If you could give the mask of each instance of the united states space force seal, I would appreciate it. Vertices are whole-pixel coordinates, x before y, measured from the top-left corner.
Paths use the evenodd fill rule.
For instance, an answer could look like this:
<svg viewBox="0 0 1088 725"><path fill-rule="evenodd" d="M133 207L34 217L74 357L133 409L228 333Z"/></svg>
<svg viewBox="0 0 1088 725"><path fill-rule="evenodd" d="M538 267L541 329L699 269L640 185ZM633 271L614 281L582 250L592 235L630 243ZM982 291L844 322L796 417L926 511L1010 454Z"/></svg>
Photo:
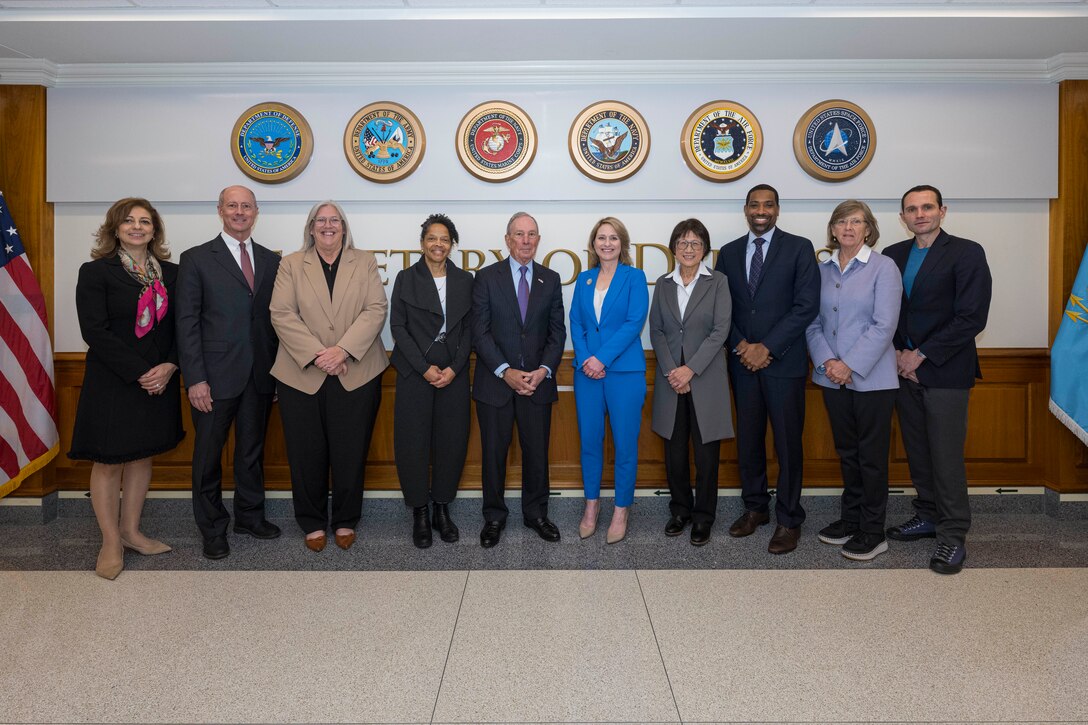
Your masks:
<svg viewBox="0 0 1088 725"><path fill-rule="evenodd" d="M237 165L249 178L262 183L281 183L294 178L304 170L310 160L313 149L313 134L305 118L295 109L287 105L273 102L267 102L253 106L242 113L234 126L231 139L232 155Z"/></svg>
<svg viewBox="0 0 1088 725"><path fill-rule="evenodd" d="M389 183L401 180L414 172L423 158L426 146L424 130L418 118L407 108L395 103L383 101L367 105L355 113L347 125L344 136L344 150L350 165L358 174L371 181L382 183Z"/></svg>
<svg viewBox="0 0 1088 725"><path fill-rule="evenodd" d="M799 121L794 131L793 144L795 155L802 168L810 175L820 180L836 182L846 180L858 175L869 165L875 153L876 143L876 133L871 119L860 107L847 101L835 99L817 104L808 110Z"/></svg>
<svg viewBox="0 0 1088 725"><path fill-rule="evenodd" d="M592 179L603 182L615 182L626 178L637 172L645 162L650 150L650 137L648 127L644 119L634 108L616 101L604 101L588 106L576 117L569 130L569 153L576 167L585 175Z"/></svg>
<svg viewBox="0 0 1088 725"><path fill-rule="evenodd" d="M759 160L763 145L763 133L760 125L754 114L744 106L731 101L719 100L704 105L693 112L688 118L682 130L680 144L684 161L693 172L705 179L716 182L725 182L737 179L751 171Z"/></svg>
<svg viewBox="0 0 1088 725"><path fill-rule="evenodd" d="M489 182L503 182L512 180L526 171L534 159L537 148L537 139L535 127L528 115L516 105L501 101L490 101L475 107L465 114L458 127L456 135L456 147L458 158L466 170L478 179Z"/></svg>

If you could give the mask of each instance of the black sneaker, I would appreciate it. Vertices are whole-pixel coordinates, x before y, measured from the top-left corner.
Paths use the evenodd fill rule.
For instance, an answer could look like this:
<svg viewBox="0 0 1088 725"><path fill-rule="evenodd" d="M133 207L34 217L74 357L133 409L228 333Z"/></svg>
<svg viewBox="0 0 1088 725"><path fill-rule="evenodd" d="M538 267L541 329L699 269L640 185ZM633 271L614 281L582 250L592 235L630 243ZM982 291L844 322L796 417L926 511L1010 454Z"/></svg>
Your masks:
<svg viewBox="0 0 1088 725"><path fill-rule="evenodd" d="M902 541L913 541L925 538L936 538L936 528L933 522L925 521L916 515L902 524L888 528L886 531L887 536L892 539Z"/></svg>
<svg viewBox="0 0 1088 725"><path fill-rule="evenodd" d="M818 539L824 543L834 545L842 545L848 542L852 536L856 534L859 530L858 525L854 523L849 523L840 519L832 523L818 532Z"/></svg>
<svg viewBox="0 0 1088 725"><path fill-rule="evenodd" d="M937 573L944 574L955 574L961 572L966 556L965 545L951 545L939 542L929 564L930 569Z"/></svg>
<svg viewBox="0 0 1088 725"><path fill-rule="evenodd" d="M870 561L880 554L887 551L888 545L884 535L880 533L858 532L843 545L841 552L843 556L849 559L859 561Z"/></svg>

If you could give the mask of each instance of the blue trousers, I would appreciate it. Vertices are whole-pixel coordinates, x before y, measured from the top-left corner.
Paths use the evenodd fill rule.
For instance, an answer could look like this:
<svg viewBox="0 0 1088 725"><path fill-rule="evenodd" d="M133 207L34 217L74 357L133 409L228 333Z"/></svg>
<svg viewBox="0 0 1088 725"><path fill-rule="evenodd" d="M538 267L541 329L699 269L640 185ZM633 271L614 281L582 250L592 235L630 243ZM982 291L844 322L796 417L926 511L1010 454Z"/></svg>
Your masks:
<svg viewBox="0 0 1088 725"><path fill-rule="evenodd" d="M605 415L609 420L615 452L615 506L625 507L632 505L637 474L638 442L643 406L647 390L644 371L608 372L602 380L590 380L579 369L574 372L574 388L581 449L581 465L585 497L590 500L599 499L604 461Z"/></svg>

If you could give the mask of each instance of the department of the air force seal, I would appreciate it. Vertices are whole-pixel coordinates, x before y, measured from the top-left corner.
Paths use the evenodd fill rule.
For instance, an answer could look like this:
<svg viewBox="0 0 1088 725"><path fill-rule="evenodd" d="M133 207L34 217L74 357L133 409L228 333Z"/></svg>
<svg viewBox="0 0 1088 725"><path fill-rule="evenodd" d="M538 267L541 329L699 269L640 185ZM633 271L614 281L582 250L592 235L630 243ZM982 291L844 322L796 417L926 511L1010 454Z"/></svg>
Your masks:
<svg viewBox="0 0 1088 725"><path fill-rule="evenodd" d="M616 182L631 176L642 167L650 151L650 136L648 127L642 116L632 107L616 101L603 101L589 106L578 115L570 127L569 136L569 153L576 167L589 178L604 182Z"/></svg>
<svg viewBox="0 0 1088 725"><path fill-rule="evenodd" d="M310 160L313 149L313 134L305 118L295 109L284 104L268 102L255 105L243 112L234 126L231 138L232 155L239 168L251 179L264 183L281 183L294 178L304 170Z"/></svg>
<svg viewBox="0 0 1088 725"><path fill-rule="evenodd" d="M426 145L423 127L416 116L406 108L393 102L379 102L367 105L356 112L347 125L344 136L344 149L348 160L354 170L368 180L380 183L389 183L401 180L411 174L418 166L424 155Z"/></svg>
<svg viewBox="0 0 1088 725"><path fill-rule="evenodd" d="M759 160L763 145L763 134L759 122L749 109L732 101L720 100L706 104L694 111L688 118L683 128L680 143L682 156L690 169L699 176L714 182L725 182L737 179L751 171Z"/></svg>
<svg viewBox="0 0 1088 725"><path fill-rule="evenodd" d="M817 179L834 182L847 180L861 173L870 163L875 153L876 143L876 133L871 118L858 106L845 100L829 100L813 106L800 119L795 129L793 143L795 155L802 168L809 174Z"/></svg>
<svg viewBox="0 0 1088 725"><path fill-rule="evenodd" d="M492 101L475 106L461 120L456 133L456 145L457 155L464 168L475 177L488 182L503 182L512 180L523 173L533 161L537 147L537 139L535 127L528 115L516 105L501 101Z"/></svg>

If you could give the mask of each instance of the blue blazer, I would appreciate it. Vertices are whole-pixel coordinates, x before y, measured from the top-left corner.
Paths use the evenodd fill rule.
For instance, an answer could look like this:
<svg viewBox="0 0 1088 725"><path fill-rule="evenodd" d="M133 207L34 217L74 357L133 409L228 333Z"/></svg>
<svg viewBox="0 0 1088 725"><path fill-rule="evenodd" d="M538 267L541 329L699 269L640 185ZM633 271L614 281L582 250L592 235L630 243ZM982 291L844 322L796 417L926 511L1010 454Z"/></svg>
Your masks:
<svg viewBox="0 0 1088 725"><path fill-rule="evenodd" d="M920 349L928 358L916 371L918 381L927 387L944 388L969 388L974 386L975 378L981 378L975 341L986 325L992 292L992 279L983 247L976 242L950 235L942 230L934 241L915 277L910 298L904 293L894 347L898 350L914 348ZM910 239L888 246L883 253L896 263L901 273L905 268L914 240Z"/></svg>
<svg viewBox="0 0 1088 725"><path fill-rule="evenodd" d="M581 273L576 280L570 312L570 328L574 354L573 367L578 370L589 357L596 356L607 370L619 372L646 371L646 363L641 341L641 333L647 318L649 299L647 281L643 271L627 265L619 264L603 303L600 322L598 323L593 305L595 288L601 269L596 267Z"/></svg>
<svg viewBox="0 0 1088 725"><path fill-rule="evenodd" d="M732 326L727 345L731 373L742 375L762 374L772 377L806 377L808 370L808 359L804 332L819 313L820 277L811 241L776 228L754 296L749 294L745 261L747 234L721 247L715 269L726 275L732 297ZM743 340L765 344L774 358L770 365L756 374L745 369L731 352Z"/></svg>

